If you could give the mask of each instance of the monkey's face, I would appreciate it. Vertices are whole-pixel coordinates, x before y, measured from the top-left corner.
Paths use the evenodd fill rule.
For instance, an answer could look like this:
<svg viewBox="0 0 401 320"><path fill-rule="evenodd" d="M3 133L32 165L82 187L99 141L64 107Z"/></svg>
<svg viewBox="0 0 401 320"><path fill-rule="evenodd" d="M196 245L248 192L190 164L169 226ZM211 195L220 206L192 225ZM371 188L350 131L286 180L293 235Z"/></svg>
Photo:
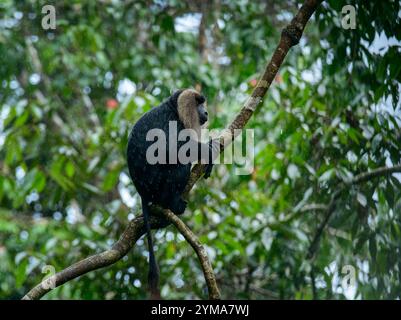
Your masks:
<svg viewBox="0 0 401 320"><path fill-rule="evenodd" d="M196 97L197 107L198 114L199 118L199 121L201 126L205 124L208 120L208 113L204 104L205 103L205 99L204 96L200 95Z"/></svg>

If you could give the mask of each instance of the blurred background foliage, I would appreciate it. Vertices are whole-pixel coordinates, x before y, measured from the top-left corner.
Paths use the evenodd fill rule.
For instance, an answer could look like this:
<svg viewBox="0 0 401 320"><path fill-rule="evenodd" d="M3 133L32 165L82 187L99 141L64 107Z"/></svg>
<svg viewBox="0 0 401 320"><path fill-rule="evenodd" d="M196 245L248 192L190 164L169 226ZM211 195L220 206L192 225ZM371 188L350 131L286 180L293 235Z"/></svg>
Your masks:
<svg viewBox="0 0 401 320"><path fill-rule="evenodd" d="M230 121L246 99L279 40L281 30L297 11L300 1L251 0L56 1L57 30L43 30L41 9L48 1L22 1L0 0L0 299L18 299L43 278L42 268L49 264L58 271L87 256L104 250L117 240L129 220L138 213L140 202L126 170L125 150L129 129L142 113L161 102L177 87L198 87L208 97L212 128L222 128ZM255 130L255 169L251 175L235 176L235 166L217 165L210 180L199 182L192 193L189 208L183 218L205 244L217 275L223 298L270 299L340 299L401 298L401 176L395 174L350 187L337 198L335 212L324 231L313 259L306 258L310 244L326 212L315 209L328 205L340 182L379 167L400 164L401 138L401 111L399 99L401 76L401 17L399 1L332 1L324 3L309 22L299 46L291 50L261 107L247 127ZM52 291L45 299L146 299L147 247L141 239L128 255L113 266L87 274ZM156 232L156 253L161 269L162 296L166 298L205 298L205 283L195 253L172 226ZM341 29L342 7L350 3L356 7L356 30ZM341 286L343 266L355 267L356 285L345 290Z"/></svg>

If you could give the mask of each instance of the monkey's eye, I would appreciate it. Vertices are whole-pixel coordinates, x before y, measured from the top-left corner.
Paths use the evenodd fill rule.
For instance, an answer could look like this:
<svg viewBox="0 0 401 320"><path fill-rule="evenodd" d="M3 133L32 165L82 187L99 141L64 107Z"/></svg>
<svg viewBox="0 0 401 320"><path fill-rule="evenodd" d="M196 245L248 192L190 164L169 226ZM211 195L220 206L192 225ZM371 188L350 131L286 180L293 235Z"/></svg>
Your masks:
<svg viewBox="0 0 401 320"><path fill-rule="evenodd" d="M204 96L198 96L195 98L197 103L199 104L203 104L206 100Z"/></svg>

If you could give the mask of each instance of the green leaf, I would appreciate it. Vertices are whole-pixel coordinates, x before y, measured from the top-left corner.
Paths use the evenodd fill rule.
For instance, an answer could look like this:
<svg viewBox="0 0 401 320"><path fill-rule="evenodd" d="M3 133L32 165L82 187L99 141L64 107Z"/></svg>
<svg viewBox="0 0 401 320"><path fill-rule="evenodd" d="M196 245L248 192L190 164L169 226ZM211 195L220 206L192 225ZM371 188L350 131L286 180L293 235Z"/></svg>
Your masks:
<svg viewBox="0 0 401 320"><path fill-rule="evenodd" d="M26 272L28 264L28 259L24 259L17 265L15 273L15 284L16 288L20 288L24 282L27 276Z"/></svg>
<svg viewBox="0 0 401 320"><path fill-rule="evenodd" d="M65 167L65 168L67 175L69 178L73 177L74 173L75 173L75 169L74 164L70 161L68 161Z"/></svg>
<svg viewBox="0 0 401 320"><path fill-rule="evenodd" d="M113 170L109 172L108 172L104 180L103 185L102 187L103 191L107 192L114 188L117 183L119 179L120 174L120 170Z"/></svg>

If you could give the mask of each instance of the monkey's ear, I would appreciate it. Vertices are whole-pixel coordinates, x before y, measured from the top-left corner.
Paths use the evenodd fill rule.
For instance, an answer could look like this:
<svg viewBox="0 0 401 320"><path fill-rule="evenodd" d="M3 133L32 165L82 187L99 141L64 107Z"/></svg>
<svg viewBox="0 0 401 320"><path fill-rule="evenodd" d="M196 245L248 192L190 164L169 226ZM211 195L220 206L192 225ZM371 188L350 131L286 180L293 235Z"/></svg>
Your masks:
<svg viewBox="0 0 401 320"><path fill-rule="evenodd" d="M196 100L198 104L202 104L205 103L206 100L204 96L202 95L200 95L196 97Z"/></svg>

